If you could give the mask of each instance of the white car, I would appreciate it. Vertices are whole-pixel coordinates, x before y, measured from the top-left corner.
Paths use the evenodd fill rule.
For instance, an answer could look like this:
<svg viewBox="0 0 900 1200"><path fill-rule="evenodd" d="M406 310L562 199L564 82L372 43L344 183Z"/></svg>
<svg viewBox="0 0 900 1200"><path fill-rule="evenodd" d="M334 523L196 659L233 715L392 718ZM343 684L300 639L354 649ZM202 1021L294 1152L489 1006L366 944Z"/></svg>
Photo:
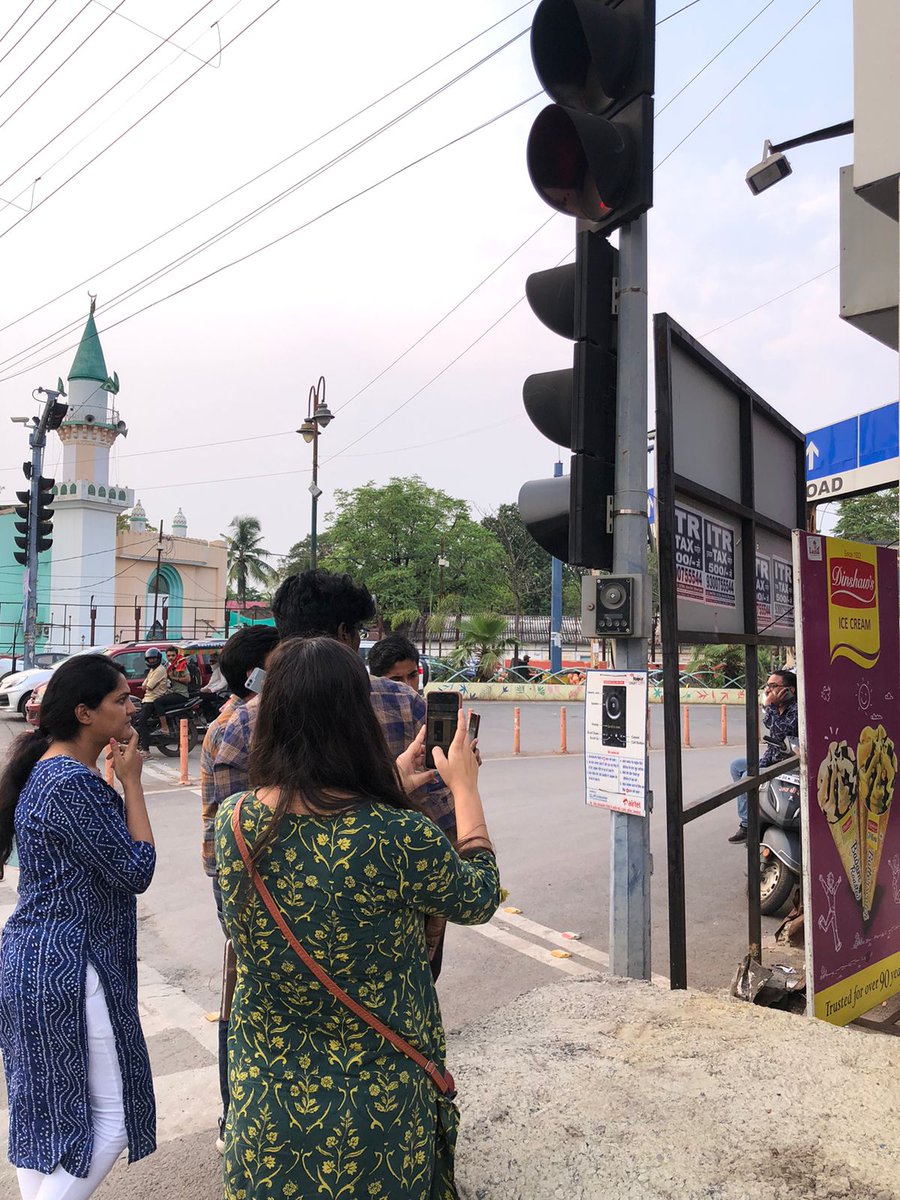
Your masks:
<svg viewBox="0 0 900 1200"><path fill-rule="evenodd" d="M52 668L37 667L31 669L14 672L0 680L0 714L14 713L24 716L26 703L35 687L47 681L52 676Z"/></svg>

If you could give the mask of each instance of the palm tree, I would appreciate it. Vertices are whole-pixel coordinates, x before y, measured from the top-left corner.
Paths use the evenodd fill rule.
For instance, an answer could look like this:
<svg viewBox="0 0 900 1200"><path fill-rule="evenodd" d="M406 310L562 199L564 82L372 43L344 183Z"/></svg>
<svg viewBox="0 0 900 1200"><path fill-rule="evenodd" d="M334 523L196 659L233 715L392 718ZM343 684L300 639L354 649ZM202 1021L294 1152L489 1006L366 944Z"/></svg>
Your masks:
<svg viewBox="0 0 900 1200"><path fill-rule="evenodd" d="M502 650L514 643L506 636L507 622L504 616L492 614L483 614L464 618L460 627L460 641L450 657L455 666L462 666L474 658L476 662L476 681L485 682L490 680L500 664Z"/></svg>
<svg viewBox="0 0 900 1200"><path fill-rule="evenodd" d="M262 538L260 521L255 516L234 516L229 526L230 533L221 535L226 542L229 580L234 586L240 606L245 609L248 582L264 584L271 580L274 570L265 560L272 555L261 547Z"/></svg>

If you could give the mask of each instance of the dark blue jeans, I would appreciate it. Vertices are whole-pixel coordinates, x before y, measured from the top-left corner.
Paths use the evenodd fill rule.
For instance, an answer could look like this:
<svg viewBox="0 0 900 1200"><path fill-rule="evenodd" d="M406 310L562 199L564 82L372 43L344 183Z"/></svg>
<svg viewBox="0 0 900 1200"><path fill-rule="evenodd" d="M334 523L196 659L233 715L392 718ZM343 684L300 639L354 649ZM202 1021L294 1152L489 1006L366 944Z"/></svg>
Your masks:
<svg viewBox="0 0 900 1200"><path fill-rule="evenodd" d="M228 1022L220 1020L218 1024L218 1060L220 1091L223 1107L223 1117L227 1114L230 1101L230 1096L228 1074ZM221 889L217 877L212 877L212 885L218 919L224 932L224 925Z"/></svg>

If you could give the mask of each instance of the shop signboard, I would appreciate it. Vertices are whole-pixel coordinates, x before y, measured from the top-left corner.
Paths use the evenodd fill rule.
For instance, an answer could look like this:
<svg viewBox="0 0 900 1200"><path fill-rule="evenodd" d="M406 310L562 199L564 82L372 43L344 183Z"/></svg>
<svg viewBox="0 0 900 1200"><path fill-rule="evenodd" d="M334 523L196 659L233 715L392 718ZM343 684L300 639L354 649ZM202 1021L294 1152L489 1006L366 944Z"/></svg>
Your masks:
<svg viewBox="0 0 900 1200"><path fill-rule="evenodd" d="M900 817L893 815L900 727L900 609L898 605L898 558L895 550L795 531L794 538L794 571L799 593L798 658L800 701L804 899L806 916L807 986L811 1014L835 1024L846 1024L900 991Z"/></svg>

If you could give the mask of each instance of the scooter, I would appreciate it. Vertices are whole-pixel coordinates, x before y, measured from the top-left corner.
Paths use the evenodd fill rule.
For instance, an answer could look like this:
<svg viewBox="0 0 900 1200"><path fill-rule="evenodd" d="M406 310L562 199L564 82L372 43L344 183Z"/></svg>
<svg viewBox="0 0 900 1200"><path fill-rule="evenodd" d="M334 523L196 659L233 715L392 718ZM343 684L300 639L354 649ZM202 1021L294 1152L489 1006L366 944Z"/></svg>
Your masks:
<svg viewBox="0 0 900 1200"><path fill-rule="evenodd" d="M165 716L169 731L164 731L155 712L151 712L148 719L148 735L150 746L158 748L163 755L174 758L180 755L180 723L182 719L187 719L187 731L188 751L193 750L197 743L204 736L208 726L200 711L202 700L199 695L185 699L184 704L176 708L167 709Z"/></svg>
<svg viewBox="0 0 900 1200"><path fill-rule="evenodd" d="M778 776L759 789L760 857L760 910L763 915L772 915L778 912L788 900L801 880L801 798L800 775L796 770ZM776 740L766 739L770 743L789 750L792 755L797 753L799 744L795 739Z"/></svg>

